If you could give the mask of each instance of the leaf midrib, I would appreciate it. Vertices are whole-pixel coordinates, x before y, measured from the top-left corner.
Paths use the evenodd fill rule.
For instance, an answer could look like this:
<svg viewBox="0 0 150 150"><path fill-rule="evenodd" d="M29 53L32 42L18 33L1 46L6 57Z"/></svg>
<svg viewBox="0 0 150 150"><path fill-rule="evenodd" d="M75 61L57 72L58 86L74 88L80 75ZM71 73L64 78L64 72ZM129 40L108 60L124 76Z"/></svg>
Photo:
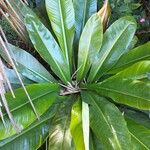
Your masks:
<svg viewBox="0 0 150 150"><path fill-rule="evenodd" d="M104 114L98 106L96 102L95 102L93 97L90 95L88 96L92 97L90 98L94 100L93 101L98 110L101 112L102 116L103 117L105 121L108 126L108 127L110 130L110 131L112 134L114 138L114 140L115 138L119 148L122 149L120 143L119 145L119 141L117 140L115 135L113 134L112 129L110 126L109 121L108 123L107 119Z"/></svg>
<svg viewBox="0 0 150 150"><path fill-rule="evenodd" d="M67 40L64 24L65 26L63 18L63 14L62 11L63 13L61 3L60 1L63 1L61 0L57 0L60 2L58 2L59 8L60 17L61 21L61 25L63 38L64 47L65 49L64 48L66 58L69 65L70 67L68 52L69 54L68 46L67 45L67 41L65 40Z"/></svg>
<svg viewBox="0 0 150 150"><path fill-rule="evenodd" d="M116 43L120 38L125 31L128 27L128 26L133 25L135 25L133 23L129 22L124 28L123 30L118 37L109 50L106 50L106 51L103 55L101 59L99 60L102 60L97 62L97 66L98 66L94 74L93 75L92 81L93 79L93 77L94 79L96 75L99 70L100 70L101 66L102 66L109 55L109 54L112 50L113 48L116 44Z"/></svg>
<svg viewBox="0 0 150 150"><path fill-rule="evenodd" d="M90 38L88 46L87 45L88 49L87 47L88 50L85 56L85 58L83 64L81 64L78 68L80 68L81 65L82 65L82 74L81 72L82 76L84 76L82 75L86 72L85 68L88 62L89 53L90 51L90 47L92 39L92 34L94 29L92 25L92 31L90 30L91 31L90 34Z"/></svg>
<svg viewBox="0 0 150 150"><path fill-rule="evenodd" d="M138 62L139 61L150 57L150 55L146 55L148 56L144 56L137 59L132 60L126 63L122 64L117 67L112 68L115 69L117 69L121 67L123 67L127 65L133 64L134 62Z"/></svg>
<svg viewBox="0 0 150 150"><path fill-rule="evenodd" d="M130 135L137 141L142 145L144 146L142 147L144 147L148 150L150 149L141 141L135 136L137 135L135 135L129 131Z"/></svg>
<svg viewBox="0 0 150 150"><path fill-rule="evenodd" d="M16 136L9 141L10 142L5 143L2 145L0 145L0 147L4 146L10 143L18 138L22 135L25 134L34 128L35 128L41 124L47 121L51 118L51 115L49 115L49 116L42 120L43 121L39 121L34 125L32 126L27 128L26 130L21 132L22 133L16 134Z"/></svg>
<svg viewBox="0 0 150 150"><path fill-rule="evenodd" d="M47 48L47 47L43 41L41 36L39 36L45 48L50 55L55 64L59 70L60 73L64 80L67 82L67 81L66 77L65 77L63 72L57 63L58 62L54 59L53 58L51 54ZM33 26L35 29L37 34L39 35L38 32L36 25L33 21L32 24L33 22ZM41 52L38 50L38 49L37 47L37 51ZM55 40L54 43L56 44L58 43L55 43ZM46 30L49 32L47 29ZM43 59L45 59L44 57ZM53 37L52 36L52 38L53 38ZM42 56L41 55L41 57L42 57ZM63 56L62 55L62 57L63 57ZM49 61L49 60L48 59L48 61ZM50 63L49 62L49 64L50 64Z"/></svg>
<svg viewBox="0 0 150 150"><path fill-rule="evenodd" d="M21 63L20 62L21 65L32 73L35 73L33 74L37 75L42 79L48 82L52 83L52 81L50 81L50 80L39 73L27 67ZM22 73L22 72L21 71L21 73ZM28 77L27 76L27 78L28 78ZM32 80L32 79L31 78L31 80Z"/></svg>
<svg viewBox="0 0 150 150"><path fill-rule="evenodd" d="M22 107L23 107L29 103L31 102L27 101L26 102L10 110L11 113L15 111L16 111ZM51 91L50 91L40 95L41 96L38 96L32 99L32 103L33 102L37 99L47 95L51 93L55 92L55 90ZM6 113L2 116L6 116L7 114Z"/></svg>
<svg viewBox="0 0 150 150"><path fill-rule="evenodd" d="M103 90L112 92L117 93L128 96L133 97L139 99L150 101L149 99L140 97L141 96L137 96L129 93L124 93L126 92L116 90L111 88L112 89L110 89L106 87L99 86L98 88Z"/></svg>

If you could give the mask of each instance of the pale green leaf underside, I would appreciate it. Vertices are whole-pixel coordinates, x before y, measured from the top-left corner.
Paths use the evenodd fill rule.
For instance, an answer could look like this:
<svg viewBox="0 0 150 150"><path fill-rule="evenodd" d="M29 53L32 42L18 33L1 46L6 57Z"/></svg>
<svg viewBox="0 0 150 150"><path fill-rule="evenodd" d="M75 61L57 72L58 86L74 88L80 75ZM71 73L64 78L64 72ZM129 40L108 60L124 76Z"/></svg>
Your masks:
<svg viewBox="0 0 150 150"><path fill-rule="evenodd" d="M77 150L85 150L84 139L83 135L82 120L82 103L80 98L78 96L78 98L77 102L73 105L71 113L71 118L70 127L71 133L75 146Z"/></svg>

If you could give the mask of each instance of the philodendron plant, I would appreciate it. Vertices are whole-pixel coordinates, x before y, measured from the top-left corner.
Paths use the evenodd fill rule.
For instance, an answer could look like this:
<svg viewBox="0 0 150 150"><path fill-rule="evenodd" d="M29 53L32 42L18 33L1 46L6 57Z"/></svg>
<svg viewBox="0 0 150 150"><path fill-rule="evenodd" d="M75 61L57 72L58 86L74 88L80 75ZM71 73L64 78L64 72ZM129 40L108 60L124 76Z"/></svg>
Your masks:
<svg viewBox="0 0 150 150"><path fill-rule="evenodd" d="M9 108L20 131L15 130L7 116L2 109L5 122L5 127L0 121L0 150L34 150L39 148L47 138L47 148L57 150L98 150L102 149L111 150L146 150L150 149L150 121L146 113L141 112L141 110L150 110L150 42L135 48L134 48L135 39L136 23L133 17L127 16L116 21L104 31L102 19L97 12L97 1L95 0L58 0L46 0L45 3L47 12L51 25L51 31L47 29L34 13L26 15L25 24L31 41L36 50L40 55L51 67L51 74L32 56L26 52L10 44L8 46L12 53L15 60L18 71L26 78L30 81L26 87L34 105L39 118L37 118L22 88L17 89L14 91L16 98L13 99L10 93L5 94ZM9 62L4 52L1 49L1 55L5 60Z"/></svg>

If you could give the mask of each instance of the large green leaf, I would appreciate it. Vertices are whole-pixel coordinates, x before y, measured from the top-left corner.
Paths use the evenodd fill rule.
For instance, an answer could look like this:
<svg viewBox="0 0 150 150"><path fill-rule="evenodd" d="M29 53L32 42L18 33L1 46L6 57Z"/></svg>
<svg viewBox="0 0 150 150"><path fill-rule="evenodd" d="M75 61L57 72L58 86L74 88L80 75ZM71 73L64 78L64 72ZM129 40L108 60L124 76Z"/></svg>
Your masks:
<svg viewBox="0 0 150 150"><path fill-rule="evenodd" d="M121 109L123 112L125 116L125 120L127 121L128 128L130 132L132 139L133 144L134 146L134 150L149 150L150 148L150 120L148 115L140 111L135 110L131 109L125 108L122 107Z"/></svg>
<svg viewBox="0 0 150 150"><path fill-rule="evenodd" d="M74 34L74 25L75 19L73 5L72 0L46 0L46 7L49 18L51 22L52 27L54 31L59 42L60 46L66 57L67 62L70 63L70 68L72 64L72 50ZM71 67L70 69L72 69Z"/></svg>
<svg viewBox="0 0 150 150"><path fill-rule="evenodd" d="M52 82L56 81L54 79L46 69L30 54L24 50L12 45L12 44L7 45L9 46L10 53L12 57L12 59L14 59L16 63L17 70L24 76L29 79L33 81L41 83L44 82ZM0 50L0 55L9 63L11 62L5 53L1 48Z"/></svg>
<svg viewBox="0 0 150 150"><path fill-rule="evenodd" d="M95 55L97 54L100 49L102 44L103 34L103 28L101 20L98 14L94 14L88 21L85 26L82 33L79 44L78 59L77 79L80 81L81 80L85 77L90 68L91 64L94 60L93 60Z"/></svg>
<svg viewBox="0 0 150 150"><path fill-rule="evenodd" d="M92 87L88 86L92 89L96 89L97 92L103 95L111 98L118 103L120 103L128 105L136 108L148 110L150 109L150 95L149 91L150 89L150 85L148 81L147 83L148 78L148 74L150 71L150 61L141 61L143 62L139 62L126 69L111 77L101 83L96 84Z"/></svg>
<svg viewBox="0 0 150 150"><path fill-rule="evenodd" d="M131 149L131 138L125 122L124 118L121 113L117 108L116 106L111 103L106 99L97 95L96 95L91 92L83 92L85 99L90 105L90 125L94 133L97 137L102 143L104 147L104 149L109 150L113 150L111 149L118 150L127 150Z"/></svg>
<svg viewBox="0 0 150 150"><path fill-rule="evenodd" d="M150 108L150 85L149 83L138 80L129 79L121 78L111 78L113 79L109 79L101 83L90 85L87 86L87 89L88 88L95 91L101 95L106 96L112 98L115 102L123 104L140 109L147 110L149 110Z"/></svg>
<svg viewBox="0 0 150 150"><path fill-rule="evenodd" d="M20 133L21 134L17 134L13 136L4 140L0 141L0 149L3 150L18 150L16 149L23 150L34 150L40 147L43 143L45 139L48 135L50 126L50 118L52 118L54 114L54 110L56 111L56 109L52 109L51 107L44 115L42 115L39 121L36 121L27 128Z"/></svg>
<svg viewBox="0 0 150 150"><path fill-rule="evenodd" d="M135 20L131 17L125 17L121 18L112 24L106 31L104 35L103 42L102 46L99 53L95 58L95 60L92 65L88 80L90 81L90 82L99 78L112 68L121 56L122 55L127 51L130 44L133 38L134 34L136 30L136 25Z"/></svg>
<svg viewBox="0 0 150 150"><path fill-rule="evenodd" d="M73 96L69 96L57 111L55 114L55 116L51 122L50 126L49 137L49 150L74 150L74 146L72 142L72 139L69 126L70 124L70 116L71 112L72 104L74 100L74 98Z"/></svg>
<svg viewBox="0 0 150 150"><path fill-rule="evenodd" d="M69 65L66 60L65 57L62 52L57 43L50 32L49 31L40 21L36 16L32 15L27 15L25 20L27 29L29 33L30 38L35 48L44 60L49 64L56 75L66 83L71 80L70 74Z"/></svg>
<svg viewBox="0 0 150 150"><path fill-rule="evenodd" d="M75 25L76 31L75 38L75 42L78 46L78 44L80 37L80 36L85 25L87 21L93 14L97 12L97 0L73 0L74 9L75 13Z"/></svg>
<svg viewBox="0 0 150 150"><path fill-rule="evenodd" d="M11 95L11 93L6 94L6 98L8 102L8 105L16 123L21 129L25 129L26 128L37 119L34 113L27 97L22 88L21 88L14 91L15 93L16 98L13 99ZM57 84L53 84L52 83L48 84L36 84L30 85L26 87L29 94L36 109L39 116L40 116L46 112L50 107L57 99L58 91L59 93L60 88ZM16 130L13 127L11 123L6 114L5 115L3 111L4 117L4 119L6 123L6 129L3 125L2 121L0 121L0 140L2 140L16 134Z"/></svg>
<svg viewBox="0 0 150 150"><path fill-rule="evenodd" d="M132 119L130 119L126 117L127 124L130 134L131 135L134 148L132 149L139 150L149 150L150 148L150 128L148 128L144 126Z"/></svg>
<svg viewBox="0 0 150 150"><path fill-rule="evenodd" d="M137 63L136 63L133 65L129 67L118 73L112 77L108 79L108 80L116 78L132 79L134 80L137 79L143 79L147 78L148 80L148 75L150 72L150 61L146 60L148 61L141 61Z"/></svg>
<svg viewBox="0 0 150 150"><path fill-rule="evenodd" d="M115 65L112 69L111 72L118 72L118 70L123 70L123 69L128 67L133 64L139 61L146 60L150 60L150 42L145 43L147 44L142 45L131 50L123 55L122 56Z"/></svg>
<svg viewBox="0 0 150 150"><path fill-rule="evenodd" d="M70 127L71 133L76 149L77 150L85 150L84 138L83 135L82 120L82 104L81 99L79 96L77 102L73 105L71 113L71 118Z"/></svg>

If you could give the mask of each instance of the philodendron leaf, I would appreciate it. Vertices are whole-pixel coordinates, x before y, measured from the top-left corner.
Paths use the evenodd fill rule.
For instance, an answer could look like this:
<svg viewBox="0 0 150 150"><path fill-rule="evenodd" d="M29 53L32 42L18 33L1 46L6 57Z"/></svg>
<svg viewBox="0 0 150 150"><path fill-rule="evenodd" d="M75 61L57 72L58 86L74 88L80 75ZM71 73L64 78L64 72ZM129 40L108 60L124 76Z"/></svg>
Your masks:
<svg viewBox="0 0 150 150"><path fill-rule="evenodd" d="M150 94L149 89L150 91L150 86L149 82L144 81L143 79L148 79L148 74L150 71L150 61L141 61L143 62L139 62L124 70L102 82L94 85L95 86L90 87L90 86L88 87L95 89L98 93L111 98L118 103L129 105L129 106L141 109L148 110L150 109Z"/></svg>
<svg viewBox="0 0 150 150"><path fill-rule="evenodd" d="M113 150L111 149L118 150L127 150L131 149L131 137L127 128L126 122L125 122L124 118L121 113L116 106L111 103L106 99L97 95L96 95L91 92L84 92L84 98L90 105L89 110L90 108L90 126L97 137L102 143L104 147L104 149L109 150Z"/></svg>
<svg viewBox="0 0 150 150"><path fill-rule="evenodd" d="M41 83L46 82L54 82L55 80L52 76L33 56L24 50L17 47L11 44L8 44L10 52L10 53L12 57L16 63L16 65L18 72L22 74L22 75L35 82ZM0 51L0 53L3 58L9 63L10 63L10 61L8 57L1 48Z"/></svg>
<svg viewBox="0 0 150 150"><path fill-rule="evenodd" d="M97 12L97 0L73 0L74 9L75 13L75 27L76 31L75 38L75 42L78 46L78 44L80 37L80 36L85 25L87 21L93 14Z"/></svg>
<svg viewBox="0 0 150 150"><path fill-rule="evenodd" d="M150 128L148 128L139 123L134 120L130 118L130 120L127 116L126 118L127 124L131 137L132 137L133 149L138 150L136 149L143 150L149 150L150 148Z"/></svg>
<svg viewBox="0 0 150 150"><path fill-rule="evenodd" d="M69 65L65 58L65 57L59 46L48 29L44 26L36 16L32 15L27 15L25 19L25 23L31 40L34 46L37 51L41 56L51 67L51 68L58 77L66 83L71 80L70 70L69 69Z"/></svg>
<svg viewBox="0 0 150 150"><path fill-rule="evenodd" d="M96 56L91 69L89 76L88 81L91 82L94 80L96 80L99 78L111 69L122 55L127 51L130 44L132 40L136 30L136 24L135 20L131 17L122 17L112 24L106 31L104 35L102 47L101 48L98 55Z"/></svg>
<svg viewBox="0 0 150 150"><path fill-rule="evenodd" d="M70 127L71 133L76 149L77 150L85 150L84 138L83 135L82 120L82 103L80 98L79 96L77 102L73 105L71 113L71 120Z"/></svg>
<svg viewBox="0 0 150 150"><path fill-rule="evenodd" d="M79 43L78 60L77 76L77 80L79 81L83 79L86 75L89 70L91 65L94 60L95 55L97 54L100 49L102 44L103 34L103 28L101 20L98 14L94 14L88 21L85 26L81 35L80 41Z"/></svg>
<svg viewBox="0 0 150 150"><path fill-rule="evenodd" d="M50 118L52 118L54 114L54 110L56 111L56 109L53 110L52 106L45 114L41 116L40 120L36 121L27 128L20 133L21 134L17 134L13 136L4 140L0 141L0 149L3 150L18 150L16 149L23 150L34 150L39 148L43 143L48 135L50 127Z"/></svg>
<svg viewBox="0 0 150 150"><path fill-rule="evenodd" d="M6 96L7 102L8 100L8 105L16 123L22 130L26 128L30 125L37 119L31 107L24 91L22 88L21 88L14 91L16 98L13 99L11 93L7 93ZM29 94L36 109L39 116L43 115L57 99L58 93L60 89L59 85L50 83L51 84L35 84L27 86L26 88ZM0 121L0 140L2 140L16 134L16 130L13 127L8 117L6 113L5 115L3 111L4 117L4 119L6 123L6 129L3 125L2 121Z"/></svg>
<svg viewBox="0 0 150 150"><path fill-rule="evenodd" d="M139 61L146 60L150 60L150 42L147 42L147 43L133 49L121 56L121 57L115 65L111 70L112 71L109 71L113 73L118 72L118 70L124 70L122 69L126 68Z"/></svg>
<svg viewBox="0 0 150 150"><path fill-rule="evenodd" d="M46 8L49 18L50 19L53 30L54 31L59 42L61 48L64 53L68 64L70 64L70 69L73 69L71 68L72 62L72 50L75 27L74 26L75 20L73 4L72 0L46 0Z"/></svg>

